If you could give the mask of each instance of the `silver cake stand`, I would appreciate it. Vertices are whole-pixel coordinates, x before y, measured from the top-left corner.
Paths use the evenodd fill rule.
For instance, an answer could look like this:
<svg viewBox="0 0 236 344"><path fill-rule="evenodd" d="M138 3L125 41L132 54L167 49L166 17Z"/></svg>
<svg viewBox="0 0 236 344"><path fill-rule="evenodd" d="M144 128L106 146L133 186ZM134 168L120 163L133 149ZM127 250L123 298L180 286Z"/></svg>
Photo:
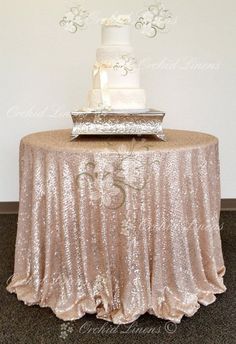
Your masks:
<svg viewBox="0 0 236 344"><path fill-rule="evenodd" d="M162 141L166 141L162 126L163 119L165 115L164 112L152 109L148 109L143 111L137 111L129 110L105 112L106 111L94 112L88 112L84 111L72 112L71 114L73 122L73 127L71 136L72 140L82 135L153 135Z"/></svg>

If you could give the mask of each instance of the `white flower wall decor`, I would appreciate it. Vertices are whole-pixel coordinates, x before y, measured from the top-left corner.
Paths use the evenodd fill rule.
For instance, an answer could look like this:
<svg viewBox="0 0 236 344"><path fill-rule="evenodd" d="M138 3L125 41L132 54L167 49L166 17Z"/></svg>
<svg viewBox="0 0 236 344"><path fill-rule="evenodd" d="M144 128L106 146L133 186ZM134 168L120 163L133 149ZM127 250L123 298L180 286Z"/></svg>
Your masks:
<svg viewBox="0 0 236 344"><path fill-rule="evenodd" d="M143 35L149 38L153 38L157 36L158 31L165 31L167 27L167 23L168 24L171 22L172 16L169 10L165 9L164 5L161 3L157 3L152 5L148 6L148 8L141 12L135 24L135 28L140 31Z"/></svg>
<svg viewBox="0 0 236 344"><path fill-rule="evenodd" d="M134 26L140 33L149 38L153 38L157 36L158 32L164 32L167 30L168 24L173 24L173 18L171 13L161 2L157 2L150 5L138 13L138 18L130 20L130 16L122 15L113 15L109 18L103 19L96 15L94 18L94 12L91 13L80 4L71 8L63 17L59 22L60 26L70 33L75 33L88 27L88 24L96 23L101 23L104 25L111 25L120 26L124 24L129 24L133 23ZM124 73L129 72L124 68Z"/></svg>
<svg viewBox="0 0 236 344"><path fill-rule="evenodd" d="M72 7L69 12L65 14L60 22L60 26L64 28L67 31L71 33L75 33L79 30L81 30L86 29L89 16L89 12L82 7L83 6L79 6L77 7Z"/></svg>

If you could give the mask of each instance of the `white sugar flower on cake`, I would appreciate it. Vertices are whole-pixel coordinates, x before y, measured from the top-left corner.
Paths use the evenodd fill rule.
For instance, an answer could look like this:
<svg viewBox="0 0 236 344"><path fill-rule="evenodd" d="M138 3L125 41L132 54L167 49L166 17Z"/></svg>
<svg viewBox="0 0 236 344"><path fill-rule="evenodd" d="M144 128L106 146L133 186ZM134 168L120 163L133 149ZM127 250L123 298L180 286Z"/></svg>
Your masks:
<svg viewBox="0 0 236 344"><path fill-rule="evenodd" d="M107 26L117 26L130 25L131 23L131 16L129 15L116 15L118 16L113 15L109 18L106 18L102 19L101 24Z"/></svg>

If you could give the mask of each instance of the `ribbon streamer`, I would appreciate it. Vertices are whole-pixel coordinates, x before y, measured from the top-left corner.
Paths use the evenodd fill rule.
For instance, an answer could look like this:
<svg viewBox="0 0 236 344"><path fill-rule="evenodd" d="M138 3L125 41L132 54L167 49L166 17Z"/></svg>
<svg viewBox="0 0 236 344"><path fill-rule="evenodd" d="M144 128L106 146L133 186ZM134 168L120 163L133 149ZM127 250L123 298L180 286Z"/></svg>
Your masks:
<svg viewBox="0 0 236 344"><path fill-rule="evenodd" d="M96 63L94 66L93 72L93 76L95 78L98 74L99 76L100 84L102 100L102 103L105 108L109 108L111 107L111 103L110 96L108 89L108 77L106 69L110 67L109 65L105 64Z"/></svg>

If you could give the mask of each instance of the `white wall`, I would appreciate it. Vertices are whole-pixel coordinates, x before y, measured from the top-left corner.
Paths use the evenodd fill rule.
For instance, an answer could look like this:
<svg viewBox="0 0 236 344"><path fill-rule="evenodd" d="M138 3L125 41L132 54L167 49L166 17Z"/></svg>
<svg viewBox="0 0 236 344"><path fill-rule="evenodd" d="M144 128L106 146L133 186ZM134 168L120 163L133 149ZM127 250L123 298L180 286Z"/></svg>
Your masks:
<svg viewBox="0 0 236 344"><path fill-rule="evenodd" d="M95 50L101 40L98 25L90 25L86 31L71 35L57 24L65 12L78 2L66 0L23 0L19 1L13 0L0 2L0 157L0 201L18 201L18 150L20 138L29 133L44 130L71 127L69 112L84 105L84 101L91 82L91 70L95 57ZM235 42L236 28L235 24L236 6L235 0L170 0L164 2L177 18L177 22L168 34L162 34L156 39L146 39L133 29L133 43L139 59L150 59L147 67L143 69L142 76L143 87L147 90L149 105L166 111L165 128L178 128L207 132L220 137L221 176L222 180L222 198L236 198L236 166L235 159L236 137L236 97L235 93L236 79L236 51ZM143 8L144 2L135 0L112 2L107 0L85 1L85 6L92 11L100 11L101 16L107 16L115 12L123 13L136 12ZM156 68L150 68L150 64L155 64Z"/></svg>

